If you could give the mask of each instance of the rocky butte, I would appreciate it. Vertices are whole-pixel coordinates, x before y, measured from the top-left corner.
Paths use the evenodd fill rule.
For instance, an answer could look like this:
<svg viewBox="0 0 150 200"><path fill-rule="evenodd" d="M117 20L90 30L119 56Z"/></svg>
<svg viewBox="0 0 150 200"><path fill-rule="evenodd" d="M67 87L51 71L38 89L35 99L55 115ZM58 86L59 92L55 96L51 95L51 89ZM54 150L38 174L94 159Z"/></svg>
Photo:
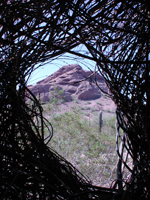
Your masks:
<svg viewBox="0 0 150 200"><path fill-rule="evenodd" d="M108 89L102 76L101 77L98 73L96 74L89 70L83 70L82 67L77 64L73 64L69 65L66 65L62 67L57 71L43 80L40 81L35 84L37 85L31 86L33 85L28 86L28 87L35 96L39 95L40 92L40 98L45 102L50 101L51 91L54 91L54 87L56 87L64 91L63 95L65 96L66 101L72 101L73 99L86 100L93 100L97 99L101 97L101 92L100 90L94 82L96 77L97 83L99 86L103 91L108 92Z"/></svg>

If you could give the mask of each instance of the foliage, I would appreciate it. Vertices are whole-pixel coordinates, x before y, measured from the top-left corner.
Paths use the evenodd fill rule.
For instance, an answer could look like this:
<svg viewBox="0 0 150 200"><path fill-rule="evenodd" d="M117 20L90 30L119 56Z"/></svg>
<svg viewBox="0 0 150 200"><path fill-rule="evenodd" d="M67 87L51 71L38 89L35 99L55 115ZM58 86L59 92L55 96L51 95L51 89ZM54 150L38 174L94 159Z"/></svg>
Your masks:
<svg viewBox="0 0 150 200"><path fill-rule="evenodd" d="M64 94L64 90L62 89L61 89L55 85L54 86L53 91L50 91L50 97L48 109L48 110L52 111L50 110L56 110L56 108L59 109L58 105L61 103L65 102L66 100L66 98Z"/></svg>

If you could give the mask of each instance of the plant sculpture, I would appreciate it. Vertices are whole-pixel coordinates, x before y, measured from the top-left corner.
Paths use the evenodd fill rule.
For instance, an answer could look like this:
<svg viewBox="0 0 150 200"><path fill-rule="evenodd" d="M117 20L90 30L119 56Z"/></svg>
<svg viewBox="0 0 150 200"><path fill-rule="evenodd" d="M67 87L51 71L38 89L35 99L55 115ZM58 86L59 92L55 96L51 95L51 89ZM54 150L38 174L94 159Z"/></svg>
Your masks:
<svg viewBox="0 0 150 200"><path fill-rule="evenodd" d="M148 0L103 0L99 1L95 0L75 0L71 1L53 0L52 1L46 0L39 1L33 0L4 0L0 5L1 12L0 17L0 106L0 165L1 169L0 178L0 199L7 199L109 199L135 199L150 199L150 136L149 132L150 126L150 104L149 106L150 91L150 8ZM26 87L26 83L33 70L42 65L46 62L57 58L65 52L95 61L97 67L96 69L105 79L117 108L117 150L119 158L118 164L117 179L112 189L106 188L95 187L69 163L55 152L46 146L53 134L51 124L44 119L39 101L35 97ZM76 47L82 44L89 50L89 55L76 51ZM44 128L48 128L50 133L49 137L44 138ZM32 104L28 105L27 97L31 100ZM122 146L119 151L119 139ZM124 160L124 148L127 152ZM127 158L129 158L132 164L128 164ZM123 131L123 135L120 134L120 127ZM125 171L129 176L125 176Z"/></svg>

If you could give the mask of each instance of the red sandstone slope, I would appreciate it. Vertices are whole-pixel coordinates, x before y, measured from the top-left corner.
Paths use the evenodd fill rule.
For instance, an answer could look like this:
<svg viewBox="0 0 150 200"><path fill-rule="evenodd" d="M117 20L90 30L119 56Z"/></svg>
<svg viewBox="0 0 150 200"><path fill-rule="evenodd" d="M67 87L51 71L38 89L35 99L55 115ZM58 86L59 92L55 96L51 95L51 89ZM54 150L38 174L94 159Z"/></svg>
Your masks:
<svg viewBox="0 0 150 200"><path fill-rule="evenodd" d="M82 67L76 64L71 64L73 65L67 65L62 67L57 71L45 79L41 81L37 82L37 84L33 86L29 86L29 88L35 96L39 94L40 92L40 97L44 102L49 101L51 95L50 91L54 91L54 86L56 86L60 89L64 89L64 97L65 95L67 101L72 101L72 99L87 100L92 100L97 99L101 97L101 93L100 89L93 83L95 76L94 74L92 77L88 77L93 73L90 71L86 71L82 69ZM96 78L98 84L103 90L107 92L108 90L103 78L98 74L97 73ZM80 81L83 80L85 81Z"/></svg>

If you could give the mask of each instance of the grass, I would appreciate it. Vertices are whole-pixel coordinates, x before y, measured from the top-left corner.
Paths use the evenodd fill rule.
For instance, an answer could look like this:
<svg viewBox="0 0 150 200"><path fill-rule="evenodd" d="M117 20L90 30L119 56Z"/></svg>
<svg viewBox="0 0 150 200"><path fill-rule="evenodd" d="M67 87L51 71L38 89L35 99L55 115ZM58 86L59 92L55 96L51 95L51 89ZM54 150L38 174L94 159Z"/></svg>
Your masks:
<svg viewBox="0 0 150 200"><path fill-rule="evenodd" d="M63 95L63 91L59 91L56 87L55 89L49 103L44 105L43 106L44 113L47 119L52 123L54 131L54 135L52 139L48 145L55 150L61 155L74 165L79 171L90 179L94 185L105 186L109 187L112 182L116 179L116 171L117 155L115 149L115 115L111 113L105 112L103 111L102 117L103 119L103 124L101 132L99 132L99 122L98 113L93 111L93 115L91 119L87 116L87 112L82 111L82 108L79 106L77 101L74 101L74 106L72 106L70 111L64 112L65 113L59 112L59 106L60 100L64 100ZM57 101L56 97L58 95L63 98L58 100ZM86 103L89 104L89 102Z"/></svg>
<svg viewBox="0 0 150 200"><path fill-rule="evenodd" d="M103 125L101 133L99 132L98 119L98 113L95 113L92 119L90 119L90 127L89 122L87 118L84 118L85 115L78 106L74 105L70 111L60 114L58 108L56 113L48 109L49 104L47 104L43 107L46 113L48 120L52 123L54 130L54 135L49 145L49 146L57 151L61 155L74 165L80 172L86 176L96 185L105 186L111 183L116 177L116 168L117 156L115 150L115 119L114 115L108 115L108 113L103 113Z"/></svg>

